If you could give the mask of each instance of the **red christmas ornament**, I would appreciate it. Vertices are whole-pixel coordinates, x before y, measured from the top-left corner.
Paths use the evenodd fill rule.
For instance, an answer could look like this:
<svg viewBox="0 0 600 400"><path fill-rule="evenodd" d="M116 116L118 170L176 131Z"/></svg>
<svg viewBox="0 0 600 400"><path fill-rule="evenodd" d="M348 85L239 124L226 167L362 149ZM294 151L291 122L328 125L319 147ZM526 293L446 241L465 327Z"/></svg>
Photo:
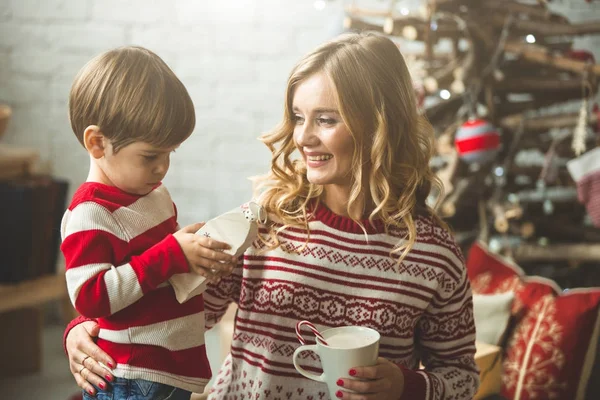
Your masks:
<svg viewBox="0 0 600 400"><path fill-rule="evenodd" d="M485 164L493 160L497 154L500 148L500 135L496 128L488 121L481 119L471 119L462 124L457 131L455 137L455 143L458 154L460 158L469 163Z"/></svg>

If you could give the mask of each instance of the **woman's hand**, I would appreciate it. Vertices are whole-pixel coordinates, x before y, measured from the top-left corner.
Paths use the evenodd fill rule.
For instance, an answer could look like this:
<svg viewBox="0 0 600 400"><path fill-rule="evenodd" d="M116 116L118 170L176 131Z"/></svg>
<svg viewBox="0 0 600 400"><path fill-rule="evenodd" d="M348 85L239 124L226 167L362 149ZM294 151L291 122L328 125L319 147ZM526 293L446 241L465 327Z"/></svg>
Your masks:
<svg viewBox="0 0 600 400"><path fill-rule="evenodd" d="M109 370L99 364L100 362L112 369L116 364L114 360L110 357L95 344L92 338L98 336L99 330L99 325L93 321L86 321L72 328L69 332L66 339L66 349L68 353L70 369L79 387L94 396L96 391L92 384L102 389L106 388L106 381L113 381L113 376Z"/></svg>
<svg viewBox="0 0 600 400"><path fill-rule="evenodd" d="M365 380L339 379L337 383L340 389L336 394L338 398L349 400L399 400L403 394L404 388L404 375L401 369L396 365L384 358L379 357L376 365L373 366L352 368L349 372L350 376ZM345 391L345 389L355 390L358 393L350 393Z"/></svg>

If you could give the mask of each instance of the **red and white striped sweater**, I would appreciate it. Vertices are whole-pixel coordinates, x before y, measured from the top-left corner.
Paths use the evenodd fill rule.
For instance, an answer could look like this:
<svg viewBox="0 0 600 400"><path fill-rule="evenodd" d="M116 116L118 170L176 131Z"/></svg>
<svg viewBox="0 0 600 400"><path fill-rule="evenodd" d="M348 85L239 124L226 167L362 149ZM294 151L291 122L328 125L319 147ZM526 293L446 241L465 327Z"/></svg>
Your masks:
<svg viewBox="0 0 600 400"><path fill-rule="evenodd" d="M87 318L96 318L101 327L97 344L118 362L113 375L130 379L143 379L170 385L194 392L202 392L211 375L204 344L204 306L202 296L197 296L183 304L178 304L173 290L167 281L174 273L190 272L185 256L173 235L177 227L175 207L166 188L161 185L145 196L128 194L117 188L87 181L77 190L62 220L61 232L63 241L61 247L66 260L66 278L69 295L77 311Z"/></svg>
<svg viewBox="0 0 600 400"><path fill-rule="evenodd" d="M475 335L471 292L462 256L451 235L430 218L420 217L416 220L417 242L400 267L388 253L404 237L404 232L394 231L386 234L381 223L367 229L367 237L352 220L334 214L323 205L315 210L310 226L310 243L304 248L306 233L302 230L288 229L281 234L282 244L279 248L260 254L255 246L245 253L242 265L217 285L211 285L204 295L208 327L220 319L230 302L238 302L239 308L236 318L231 351L216 379L209 399L236 400L248 399L297 400L322 400L330 398L325 385L305 378L295 371L291 356L299 344L294 330L297 320L310 320L320 329L345 325L369 326L381 334L380 355L401 366L405 376L405 392L401 399L471 399L478 387L479 375L474 361ZM311 353L305 352L303 365L308 371L318 372L320 364ZM418 369L420 360L426 369Z"/></svg>

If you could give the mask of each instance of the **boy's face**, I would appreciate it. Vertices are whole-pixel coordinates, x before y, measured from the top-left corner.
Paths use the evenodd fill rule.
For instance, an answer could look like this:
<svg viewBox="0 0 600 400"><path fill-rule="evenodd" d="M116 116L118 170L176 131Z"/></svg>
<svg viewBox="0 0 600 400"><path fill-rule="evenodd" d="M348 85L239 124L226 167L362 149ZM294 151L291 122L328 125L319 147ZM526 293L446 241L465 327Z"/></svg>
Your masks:
<svg viewBox="0 0 600 400"><path fill-rule="evenodd" d="M121 148L115 154L111 143L105 149L104 156L98 163L107 180L107 184L117 187L125 192L140 195L145 195L152 191L155 186L163 180L169 168L170 162L170 155L179 145L174 146L167 148L157 148L145 142L135 142Z"/></svg>

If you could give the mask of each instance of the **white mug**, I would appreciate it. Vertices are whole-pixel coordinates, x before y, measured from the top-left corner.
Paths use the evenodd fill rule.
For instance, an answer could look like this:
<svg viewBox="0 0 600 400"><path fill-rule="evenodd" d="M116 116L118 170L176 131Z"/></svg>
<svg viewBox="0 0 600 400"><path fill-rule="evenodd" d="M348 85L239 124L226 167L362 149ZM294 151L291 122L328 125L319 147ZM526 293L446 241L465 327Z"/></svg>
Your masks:
<svg viewBox="0 0 600 400"><path fill-rule="evenodd" d="M379 352L380 333L372 329L358 326L346 326L324 330L321 334L328 345L323 344L317 336L316 345L303 345L297 348L293 355L293 363L298 372L309 379L326 383L332 399L336 398L335 393L342 388L337 385L337 380L341 378L353 378L349 376L349 370L354 367L371 366L376 364ZM299 365L298 355L304 351L313 351L318 355L321 361L323 372L320 376L307 371ZM346 391L351 392L351 390L345 389Z"/></svg>

